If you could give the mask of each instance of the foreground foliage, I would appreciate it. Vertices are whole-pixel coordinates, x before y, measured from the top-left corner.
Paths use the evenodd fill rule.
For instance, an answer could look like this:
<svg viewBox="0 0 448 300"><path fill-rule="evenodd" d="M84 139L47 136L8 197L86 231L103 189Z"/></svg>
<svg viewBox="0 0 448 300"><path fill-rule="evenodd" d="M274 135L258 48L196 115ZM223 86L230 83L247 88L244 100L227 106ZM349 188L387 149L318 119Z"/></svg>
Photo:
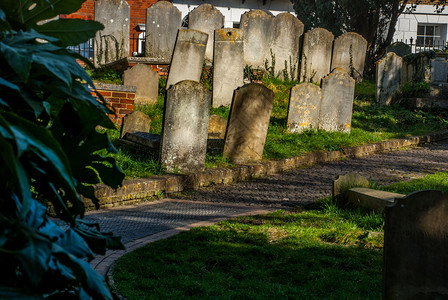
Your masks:
<svg viewBox="0 0 448 300"><path fill-rule="evenodd" d="M111 113L100 95L91 96L92 81L75 59L85 59L65 48L87 41L102 25L93 21L59 19L48 22L41 22L63 14L68 14L78 10L85 0L3 0L0 4L0 147L0 265L0 299L83 298L110 299L111 295L104 282L85 260L92 259L94 253L104 253L107 248L122 248L119 239L108 234L101 233L97 227L89 225L77 218L84 215L84 205L79 195L92 199L97 204L92 185L101 181L110 186L117 187L124 177L112 158L93 153L99 150L115 151L107 135L97 132L96 127L115 128L105 113ZM64 230L49 218L46 211L48 206L53 207L53 217L61 219L68 229Z"/></svg>

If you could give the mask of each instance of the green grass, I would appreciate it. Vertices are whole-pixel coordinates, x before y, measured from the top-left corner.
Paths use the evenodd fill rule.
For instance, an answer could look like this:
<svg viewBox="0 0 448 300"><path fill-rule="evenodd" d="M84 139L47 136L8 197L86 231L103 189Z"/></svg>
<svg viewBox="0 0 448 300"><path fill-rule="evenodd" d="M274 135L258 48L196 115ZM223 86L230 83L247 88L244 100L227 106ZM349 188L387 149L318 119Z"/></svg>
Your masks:
<svg viewBox="0 0 448 300"><path fill-rule="evenodd" d="M387 191L394 192L406 195L415 191L430 189L433 190L439 190L448 192L448 172L436 172L438 173L428 175L422 178L416 179L411 180L411 181L395 183L385 187L379 187L382 189Z"/></svg>

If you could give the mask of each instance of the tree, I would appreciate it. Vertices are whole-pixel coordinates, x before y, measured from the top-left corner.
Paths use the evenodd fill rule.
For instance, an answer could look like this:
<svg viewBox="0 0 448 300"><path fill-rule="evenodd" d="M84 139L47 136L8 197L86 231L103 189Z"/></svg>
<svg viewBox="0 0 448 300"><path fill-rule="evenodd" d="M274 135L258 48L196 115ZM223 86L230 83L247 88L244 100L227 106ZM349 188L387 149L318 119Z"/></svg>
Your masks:
<svg viewBox="0 0 448 300"><path fill-rule="evenodd" d="M98 208L92 185L101 181L112 187L120 186L123 177L114 160L97 154L100 149L115 150L107 135L98 131L96 127L115 128L106 114L112 113L101 96L95 92L93 82L76 60L80 59L90 66L90 61L66 49L71 45L77 45L93 37L96 31L104 28L99 22L70 19L53 19L61 14L68 14L78 10L85 0L1 0L0 5L0 265L0 299L80 298L111 299L110 293L104 282L85 260L93 258L93 253L104 253L107 248L123 248L119 238L101 233L97 227L80 219L84 214L84 207L80 195L92 199ZM54 217L61 220L69 229L64 230L48 216L47 207L53 207Z"/></svg>
<svg viewBox="0 0 448 300"><path fill-rule="evenodd" d="M356 0L358 1L348 0L320 1L316 0L291 0L298 17L305 24L305 30L320 27L325 28L337 36L345 32L356 32L363 36L368 42L367 51L367 71L372 70L374 63L385 55L387 46L391 44L398 18L404 11L408 7L412 12L423 0ZM446 0L429 0L435 7L436 11L440 12L444 7Z"/></svg>

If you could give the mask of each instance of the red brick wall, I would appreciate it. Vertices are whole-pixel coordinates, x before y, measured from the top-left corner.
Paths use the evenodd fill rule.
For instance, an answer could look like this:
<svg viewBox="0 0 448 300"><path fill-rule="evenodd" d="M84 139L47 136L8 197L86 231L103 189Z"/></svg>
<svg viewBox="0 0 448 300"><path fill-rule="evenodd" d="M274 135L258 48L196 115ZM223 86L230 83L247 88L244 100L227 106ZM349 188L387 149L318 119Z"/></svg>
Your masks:
<svg viewBox="0 0 448 300"><path fill-rule="evenodd" d="M135 92L120 92L104 90L97 90L104 98L107 103L115 110L116 115L110 114L109 116L112 121L117 125L121 125L123 117L130 113L134 111L134 106Z"/></svg>

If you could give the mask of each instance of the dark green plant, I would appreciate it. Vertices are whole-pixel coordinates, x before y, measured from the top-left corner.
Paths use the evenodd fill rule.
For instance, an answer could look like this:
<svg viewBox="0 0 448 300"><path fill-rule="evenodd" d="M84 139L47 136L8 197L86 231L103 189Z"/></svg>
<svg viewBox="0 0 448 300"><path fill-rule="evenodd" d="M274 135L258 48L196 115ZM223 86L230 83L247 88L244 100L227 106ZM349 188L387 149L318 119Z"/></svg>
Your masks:
<svg viewBox="0 0 448 300"><path fill-rule="evenodd" d="M87 69L88 74L90 75L92 79L97 80L104 83L117 84L123 84L122 75L122 73L118 71L111 68L105 67L101 68L91 69Z"/></svg>
<svg viewBox="0 0 448 300"><path fill-rule="evenodd" d="M400 89L401 97L407 98L416 97L420 97L426 95L430 92L430 86L428 83L424 82L418 82L416 83L410 82L403 84L401 88Z"/></svg>
<svg viewBox="0 0 448 300"><path fill-rule="evenodd" d="M78 218L84 216L84 206L81 196L91 199L98 206L92 185L101 182L115 188L121 184L123 176L112 158L97 154L100 149L115 151L107 135L96 131L97 126L115 128L106 114L111 113L100 95L92 96L91 92L94 87L91 79L75 59L83 60L86 64L91 65L89 61L66 48L85 42L103 27L100 23L75 19L59 19L48 22L41 22L63 14L69 14L78 10L85 0L3 0L0 4L0 163L0 264L0 299L80 298L111 299L110 293L102 278L85 261L92 258L94 253L104 253L107 248L123 248L119 238L100 232L97 226L89 224ZM47 206L53 207L54 215L67 229L63 230L47 216Z"/></svg>
<svg viewBox="0 0 448 300"><path fill-rule="evenodd" d="M244 79L250 81L250 82L254 82L261 81L263 77L263 71L253 69L252 66L248 65L245 65L244 72Z"/></svg>
<svg viewBox="0 0 448 300"><path fill-rule="evenodd" d="M204 85L208 90L212 91L213 89L213 66L209 67L204 64L202 70L200 81L200 83Z"/></svg>

